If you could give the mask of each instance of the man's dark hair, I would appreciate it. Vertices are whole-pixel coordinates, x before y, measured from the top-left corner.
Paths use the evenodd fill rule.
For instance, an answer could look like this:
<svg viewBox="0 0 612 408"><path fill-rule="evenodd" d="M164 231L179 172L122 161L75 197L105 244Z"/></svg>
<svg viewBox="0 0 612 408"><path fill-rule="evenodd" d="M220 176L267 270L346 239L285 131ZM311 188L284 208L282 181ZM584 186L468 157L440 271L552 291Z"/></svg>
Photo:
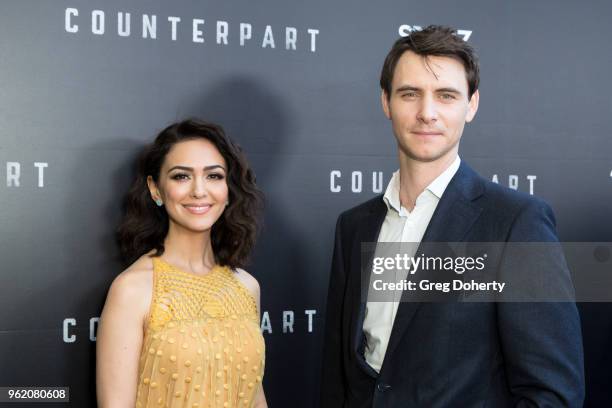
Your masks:
<svg viewBox="0 0 612 408"><path fill-rule="evenodd" d="M430 56L440 56L453 58L462 63L465 69L468 86L468 99L470 99L479 86L479 67L478 58L473 48L457 34L456 30L450 27L431 25L420 31L413 31L406 37L402 37L394 43L385 60L381 71L380 86L386 93L388 99L391 94L392 82L395 68L401 56L407 51L411 51L418 55L425 57Z"/></svg>

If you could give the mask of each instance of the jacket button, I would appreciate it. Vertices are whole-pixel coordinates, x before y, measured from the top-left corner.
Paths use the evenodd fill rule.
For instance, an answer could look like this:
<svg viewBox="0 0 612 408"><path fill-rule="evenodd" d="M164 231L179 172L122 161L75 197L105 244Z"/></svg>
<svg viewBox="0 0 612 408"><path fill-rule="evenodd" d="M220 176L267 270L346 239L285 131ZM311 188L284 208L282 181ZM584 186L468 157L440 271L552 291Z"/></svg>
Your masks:
<svg viewBox="0 0 612 408"><path fill-rule="evenodd" d="M377 386L378 391L382 393L383 393L391 389L391 386L387 384L382 383L378 383Z"/></svg>

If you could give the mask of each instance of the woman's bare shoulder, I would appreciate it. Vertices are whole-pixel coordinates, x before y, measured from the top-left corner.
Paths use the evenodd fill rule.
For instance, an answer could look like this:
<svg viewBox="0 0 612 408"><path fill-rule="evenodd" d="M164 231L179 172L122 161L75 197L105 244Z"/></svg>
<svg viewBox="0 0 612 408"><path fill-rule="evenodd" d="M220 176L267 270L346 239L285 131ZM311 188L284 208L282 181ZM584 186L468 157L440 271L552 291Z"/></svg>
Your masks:
<svg viewBox="0 0 612 408"><path fill-rule="evenodd" d="M257 301L259 301L260 293L260 287L258 282L255 277L254 277L249 273L245 270L240 268L235 269L236 276L240 281L249 291L253 295Z"/></svg>
<svg viewBox="0 0 612 408"><path fill-rule="evenodd" d="M109 296L117 297L120 302L139 303L147 304L150 299L150 295L152 291L153 283L153 265L152 260L149 254L145 254L120 273L114 280L109 291Z"/></svg>

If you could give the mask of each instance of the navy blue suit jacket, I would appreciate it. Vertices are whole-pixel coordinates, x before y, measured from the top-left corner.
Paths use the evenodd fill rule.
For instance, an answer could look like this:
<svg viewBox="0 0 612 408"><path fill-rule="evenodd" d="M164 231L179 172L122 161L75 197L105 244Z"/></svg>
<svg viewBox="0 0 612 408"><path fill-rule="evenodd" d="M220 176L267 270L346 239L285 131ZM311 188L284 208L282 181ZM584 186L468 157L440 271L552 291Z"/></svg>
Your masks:
<svg viewBox="0 0 612 408"><path fill-rule="evenodd" d="M325 408L360 407L416 408L469 407L582 407L584 396L583 352L579 316L574 302L504 303L478 303L408 302L400 303L380 373L376 373L365 361L363 354L365 338L362 330L365 306L361 298L361 242L376 242L387 210L382 195L340 214L338 218L327 305L320 406ZM485 180L463 162L439 201L422 242L556 242L555 221L550 207L541 200L503 187ZM564 261L551 259L550 282L562 290L573 293L571 279Z"/></svg>

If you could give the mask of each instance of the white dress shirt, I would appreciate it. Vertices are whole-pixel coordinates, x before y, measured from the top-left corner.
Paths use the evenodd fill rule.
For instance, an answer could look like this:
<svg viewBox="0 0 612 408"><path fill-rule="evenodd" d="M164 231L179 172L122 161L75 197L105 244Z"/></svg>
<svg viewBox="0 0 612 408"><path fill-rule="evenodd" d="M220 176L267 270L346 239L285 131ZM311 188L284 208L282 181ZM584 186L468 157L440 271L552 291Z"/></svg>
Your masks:
<svg viewBox="0 0 612 408"><path fill-rule="evenodd" d="M387 207L387 212L378 237L378 242L401 242L420 243L438 203L450 181L457 171L460 165L460 159L458 156L453 163L431 183L426 188L416 199L415 207L410 212L400 205L400 177L399 170L394 173L387 187L383 199ZM363 328L367 342L364 354L366 361L376 372L380 371L399 304L400 292L396 301L376 302L367 302ZM413 252L417 249L415 245L410 247ZM415 253L407 253L409 257Z"/></svg>

